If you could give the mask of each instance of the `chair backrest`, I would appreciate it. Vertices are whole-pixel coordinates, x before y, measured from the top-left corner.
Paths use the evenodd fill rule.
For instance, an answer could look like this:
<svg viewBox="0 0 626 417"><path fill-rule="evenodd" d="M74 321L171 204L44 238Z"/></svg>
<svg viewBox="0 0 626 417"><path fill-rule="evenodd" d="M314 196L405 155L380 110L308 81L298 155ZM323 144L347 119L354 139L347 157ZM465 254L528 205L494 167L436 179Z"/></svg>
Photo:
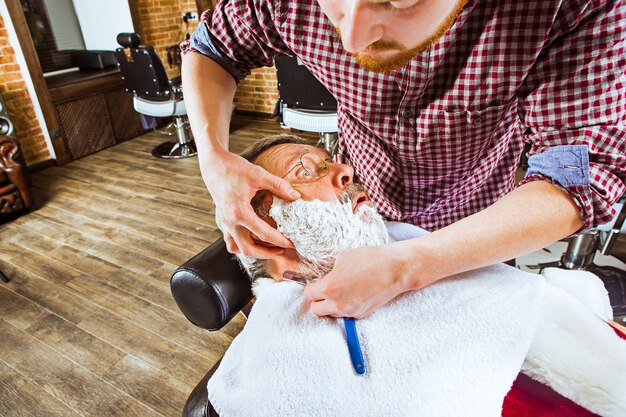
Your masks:
<svg viewBox="0 0 626 417"><path fill-rule="evenodd" d="M119 33L117 40L121 47L116 49L115 54L118 61L118 65L123 78L126 91L143 98L155 101L161 101L170 100L173 93L168 81L168 77L166 73L161 60L152 46L141 45L141 39L139 35L135 33Z"/></svg>
<svg viewBox="0 0 626 417"><path fill-rule="evenodd" d="M318 79L313 76L309 70L294 57L278 55L274 58L277 71L278 87L281 102L292 108L299 108L315 110L321 110L336 111L337 105L336 100Z"/></svg>

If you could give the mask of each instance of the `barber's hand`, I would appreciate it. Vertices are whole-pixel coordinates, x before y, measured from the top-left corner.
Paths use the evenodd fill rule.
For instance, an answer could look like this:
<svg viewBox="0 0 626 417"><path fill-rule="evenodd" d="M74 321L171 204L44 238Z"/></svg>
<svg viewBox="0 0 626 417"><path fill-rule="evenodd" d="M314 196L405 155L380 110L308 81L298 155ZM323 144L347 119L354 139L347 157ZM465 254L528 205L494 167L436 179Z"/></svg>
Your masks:
<svg viewBox="0 0 626 417"><path fill-rule="evenodd" d="M389 302L402 293L415 288L413 283L406 278L407 272L402 266L402 262L397 253L397 249L393 244L376 247L365 247L339 252L333 270L323 278L306 286L304 293L305 302L311 302L311 311L320 316L365 318L372 314L376 309Z"/></svg>
<svg viewBox="0 0 626 417"><path fill-rule="evenodd" d="M247 161L241 157L226 151L220 151L218 155L213 155L210 161L201 162L201 169L205 183L216 205L216 216L224 237L228 251L232 253L242 253L243 255L266 259L281 253L284 249L293 247L292 243L279 232L257 216L250 203L252 199L259 190L266 190L279 197L289 201L299 198L300 194L292 188L288 182L271 174L264 169Z"/></svg>

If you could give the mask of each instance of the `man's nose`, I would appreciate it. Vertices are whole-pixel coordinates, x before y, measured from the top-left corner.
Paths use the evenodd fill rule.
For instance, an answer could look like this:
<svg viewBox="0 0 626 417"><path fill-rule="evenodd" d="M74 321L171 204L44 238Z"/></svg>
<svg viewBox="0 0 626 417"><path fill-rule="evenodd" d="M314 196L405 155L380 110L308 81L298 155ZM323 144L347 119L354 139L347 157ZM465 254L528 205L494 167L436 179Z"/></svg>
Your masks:
<svg viewBox="0 0 626 417"><path fill-rule="evenodd" d="M343 11L343 15L340 21L339 27L341 31L341 37L344 48L347 52L354 53L362 52L370 45L382 38L384 29L379 23L380 11L375 10L376 5L367 0L348 0L346 5Z"/></svg>
<svg viewBox="0 0 626 417"><path fill-rule="evenodd" d="M345 164L339 164L331 163L330 166L331 171L330 172L333 185L335 187L339 190L343 190L344 187L348 184L353 183L354 179L354 170L352 166Z"/></svg>

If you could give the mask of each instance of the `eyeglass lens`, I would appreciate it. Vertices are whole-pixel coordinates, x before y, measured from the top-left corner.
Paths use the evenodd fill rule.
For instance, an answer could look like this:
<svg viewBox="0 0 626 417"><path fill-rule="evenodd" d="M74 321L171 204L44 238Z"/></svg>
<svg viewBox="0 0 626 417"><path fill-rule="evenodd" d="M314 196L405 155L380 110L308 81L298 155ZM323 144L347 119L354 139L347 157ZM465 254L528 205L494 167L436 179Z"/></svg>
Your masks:
<svg viewBox="0 0 626 417"><path fill-rule="evenodd" d="M299 166L294 167L296 182L294 185L311 183L320 179L327 175L328 171L328 166L325 160L318 155L313 153L307 153L302 155L298 164Z"/></svg>

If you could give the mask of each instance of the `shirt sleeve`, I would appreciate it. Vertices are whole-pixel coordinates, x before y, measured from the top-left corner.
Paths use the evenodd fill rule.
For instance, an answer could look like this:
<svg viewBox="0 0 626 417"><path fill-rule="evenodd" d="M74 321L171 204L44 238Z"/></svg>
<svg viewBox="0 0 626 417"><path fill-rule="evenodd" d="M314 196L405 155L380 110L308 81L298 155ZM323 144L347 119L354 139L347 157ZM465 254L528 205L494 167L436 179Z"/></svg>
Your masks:
<svg viewBox="0 0 626 417"><path fill-rule="evenodd" d="M282 2L275 2L260 0L231 0L218 2L215 9L203 12L198 26L189 39L180 45L184 53L193 52L200 53L212 59L225 69L238 81L242 80L255 68L273 65L275 53L289 55L293 54L282 41L275 27L275 17L280 15L279 8Z"/></svg>
<svg viewBox="0 0 626 417"><path fill-rule="evenodd" d="M568 192L580 209L585 230L610 221L617 214L612 206L626 190L626 3L618 0L571 0L563 3L544 47L518 93L520 118L526 131L526 138L531 144L527 174L520 185L537 180L549 181Z"/></svg>

